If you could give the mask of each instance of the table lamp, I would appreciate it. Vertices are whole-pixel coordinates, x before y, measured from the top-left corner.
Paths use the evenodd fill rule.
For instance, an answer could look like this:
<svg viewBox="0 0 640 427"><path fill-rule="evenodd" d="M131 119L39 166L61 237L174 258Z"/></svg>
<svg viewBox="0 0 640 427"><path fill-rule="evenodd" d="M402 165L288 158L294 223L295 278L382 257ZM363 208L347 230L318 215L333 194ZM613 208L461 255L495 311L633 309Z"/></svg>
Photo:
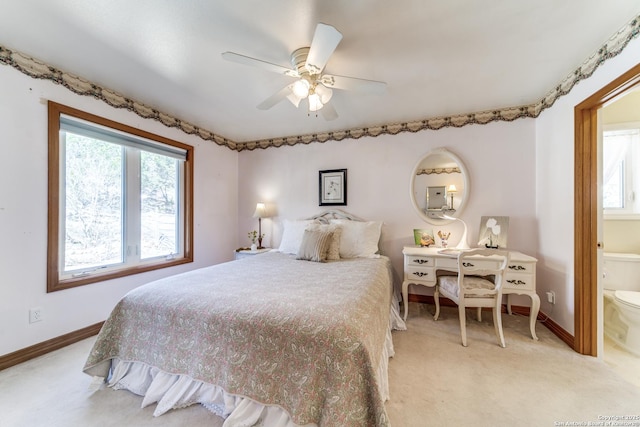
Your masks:
<svg viewBox="0 0 640 427"><path fill-rule="evenodd" d="M465 222L461 219L457 217L453 217L445 214L442 217L449 220L456 220L461 222L462 223L464 228L462 236L459 242L456 247L456 249L470 249L470 248L467 241L467 226Z"/></svg>
<svg viewBox="0 0 640 427"><path fill-rule="evenodd" d="M447 194L448 192L451 196L451 204L450 209L453 210L454 208L454 193L458 192L457 191L456 185L452 184L447 188Z"/></svg>
<svg viewBox="0 0 640 427"><path fill-rule="evenodd" d="M262 243L263 235L261 231L261 219L264 218L268 218L269 216L268 214L264 203L257 203L255 211L253 215L253 218L258 218L259 223L258 238L258 245L257 249L263 249Z"/></svg>

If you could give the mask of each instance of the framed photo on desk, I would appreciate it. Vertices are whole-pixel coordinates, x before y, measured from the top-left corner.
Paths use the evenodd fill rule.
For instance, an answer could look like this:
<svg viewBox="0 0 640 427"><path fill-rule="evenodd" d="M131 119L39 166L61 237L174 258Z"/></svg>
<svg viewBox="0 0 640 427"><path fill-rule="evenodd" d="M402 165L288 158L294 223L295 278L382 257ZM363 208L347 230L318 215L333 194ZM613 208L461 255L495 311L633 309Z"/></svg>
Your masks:
<svg viewBox="0 0 640 427"><path fill-rule="evenodd" d="M482 216L480 226L478 246L484 246L488 248L503 249L507 247L507 242L509 222L509 216Z"/></svg>

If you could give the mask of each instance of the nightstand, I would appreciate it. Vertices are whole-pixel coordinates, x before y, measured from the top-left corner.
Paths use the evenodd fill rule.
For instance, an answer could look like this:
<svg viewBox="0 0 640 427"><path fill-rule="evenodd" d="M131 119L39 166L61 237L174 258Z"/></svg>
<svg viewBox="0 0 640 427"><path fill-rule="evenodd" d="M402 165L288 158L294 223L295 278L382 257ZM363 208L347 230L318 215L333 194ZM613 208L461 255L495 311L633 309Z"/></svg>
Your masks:
<svg viewBox="0 0 640 427"><path fill-rule="evenodd" d="M265 253L272 250L270 249L272 248L261 248L263 249L258 249L254 251L250 250L248 250L234 251L235 260L236 260L248 257Z"/></svg>

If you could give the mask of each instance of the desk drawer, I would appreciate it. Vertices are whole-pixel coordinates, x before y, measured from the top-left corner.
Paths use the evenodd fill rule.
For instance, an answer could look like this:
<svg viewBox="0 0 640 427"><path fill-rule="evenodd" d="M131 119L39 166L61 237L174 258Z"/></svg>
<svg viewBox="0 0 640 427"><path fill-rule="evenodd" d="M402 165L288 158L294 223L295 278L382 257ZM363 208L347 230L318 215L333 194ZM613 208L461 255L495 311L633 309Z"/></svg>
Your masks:
<svg viewBox="0 0 640 427"><path fill-rule="evenodd" d="M417 256L406 256L406 261L407 267L433 267L435 263L434 258L429 257Z"/></svg>
<svg viewBox="0 0 640 427"><path fill-rule="evenodd" d="M477 269L487 268L488 269L494 269L498 267L500 263L489 260L476 261L471 258L464 262L470 264L467 266ZM436 265L437 268L448 269L448 270L457 271L458 267L458 260L454 258L442 258L437 260Z"/></svg>
<svg viewBox="0 0 640 427"><path fill-rule="evenodd" d="M411 280L429 282L435 282L436 278L435 269L433 268L415 267L409 264L405 270L405 280Z"/></svg>
<svg viewBox="0 0 640 427"><path fill-rule="evenodd" d="M438 268L439 268L450 269L448 270L454 269L451 271L457 271L458 263L457 258L438 258L436 264Z"/></svg>
<svg viewBox="0 0 640 427"><path fill-rule="evenodd" d="M535 264L531 263L523 262L510 262L508 266L506 271L512 273L519 273L532 274L535 269Z"/></svg>
<svg viewBox="0 0 640 427"><path fill-rule="evenodd" d="M535 290L535 285L533 275L521 274L511 274L507 273L505 276L505 281L502 289L534 290Z"/></svg>

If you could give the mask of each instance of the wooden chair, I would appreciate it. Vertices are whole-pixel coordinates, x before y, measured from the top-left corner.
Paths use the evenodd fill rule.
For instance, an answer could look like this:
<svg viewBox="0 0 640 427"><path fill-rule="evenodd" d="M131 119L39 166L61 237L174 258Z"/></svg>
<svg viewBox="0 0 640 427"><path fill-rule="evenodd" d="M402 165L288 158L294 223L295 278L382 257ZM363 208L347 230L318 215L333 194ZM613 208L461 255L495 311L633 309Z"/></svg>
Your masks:
<svg viewBox="0 0 640 427"><path fill-rule="evenodd" d="M467 346L466 331L466 318L465 313L467 307L478 307L478 320L481 321L481 308L486 307L492 308L495 332L501 346L505 348L501 316L502 292L503 276L509 261L509 252L495 249L475 249L462 252L458 255L458 275L442 276L438 277L434 295L436 310L434 320L438 319L440 310L439 299L440 294L448 298L458 305L462 343L463 346Z"/></svg>

